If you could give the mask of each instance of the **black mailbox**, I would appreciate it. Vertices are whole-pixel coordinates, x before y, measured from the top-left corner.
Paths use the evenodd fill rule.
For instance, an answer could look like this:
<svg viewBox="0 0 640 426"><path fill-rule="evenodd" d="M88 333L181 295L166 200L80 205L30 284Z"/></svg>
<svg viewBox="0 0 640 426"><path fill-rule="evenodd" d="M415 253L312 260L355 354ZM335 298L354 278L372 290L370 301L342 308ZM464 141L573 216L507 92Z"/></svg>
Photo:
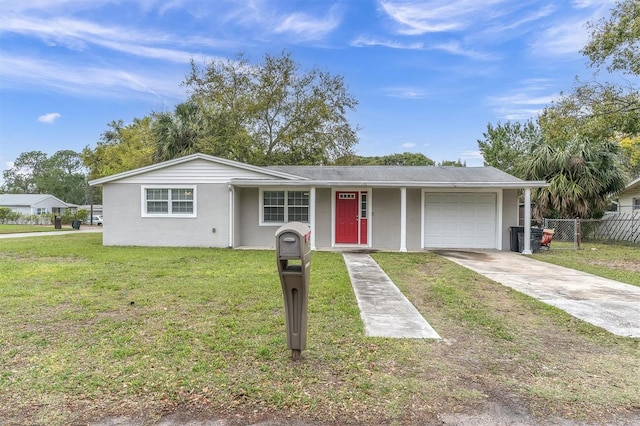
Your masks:
<svg viewBox="0 0 640 426"><path fill-rule="evenodd" d="M291 222L280 227L276 232L276 259L283 293L285 308L285 320L288 346L292 351L292 360L299 360L301 356L301 351L306 348L308 296L310 269L310 238L311 232L308 226L299 222Z"/></svg>

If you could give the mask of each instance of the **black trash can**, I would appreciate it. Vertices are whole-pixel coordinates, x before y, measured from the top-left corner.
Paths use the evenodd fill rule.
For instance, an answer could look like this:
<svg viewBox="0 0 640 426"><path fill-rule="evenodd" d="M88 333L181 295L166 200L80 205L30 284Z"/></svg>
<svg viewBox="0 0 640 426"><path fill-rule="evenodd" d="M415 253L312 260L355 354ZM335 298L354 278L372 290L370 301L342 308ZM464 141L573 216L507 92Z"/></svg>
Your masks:
<svg viewBox="0 0 640 426"><path fill-rule="evenodd" d="M57 216L55 216L54 221L54 229L61 229L61 218Z"/></svg>
<svg viewBox="0 0 640 426"><path fill-rule="evenodd" d="M543 230L539 228L533 228L532 226L530 236L530 249L532 253L540 252L540 245L543 233ZM524 248L524 227L517 233L518 252L523 252Z"/></svg>
<svg viewBox="0 0 640 426"><path fill-rule="evenodd" d="M543 235L543 229L535 227L536 228L531 228L531 249L533 253L539 252L540 250L541 242Z"/></svg>
<svg viewBox="0 0 640 426"><path fill-rule="evenodd" d="M78 230L80 229L81 221L79 220L73 220L72 223L72 228Z"/></svg>
<svg viewBox="0 0 640 426"><path fill-rule="evenodd" d="M518 234L524 232L524 227L516 226L512 226L509 228L510 232L510 251L516 252L520 252L523 250L519 249L519 245Z"/></svg>

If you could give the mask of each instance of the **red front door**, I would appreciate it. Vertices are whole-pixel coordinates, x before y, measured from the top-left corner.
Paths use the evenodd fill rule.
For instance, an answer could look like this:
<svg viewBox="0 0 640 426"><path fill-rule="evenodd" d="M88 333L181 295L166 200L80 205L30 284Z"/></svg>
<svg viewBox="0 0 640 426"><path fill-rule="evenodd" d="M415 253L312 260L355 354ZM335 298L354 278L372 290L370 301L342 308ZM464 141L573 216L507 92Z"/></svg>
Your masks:
<svg viewBox="0 0 640 426"><path fill-rule="evenodd" d="M358 217L359 207L358 192L336 192L336 213L335 242L340 244L358 244Z"/></svg>

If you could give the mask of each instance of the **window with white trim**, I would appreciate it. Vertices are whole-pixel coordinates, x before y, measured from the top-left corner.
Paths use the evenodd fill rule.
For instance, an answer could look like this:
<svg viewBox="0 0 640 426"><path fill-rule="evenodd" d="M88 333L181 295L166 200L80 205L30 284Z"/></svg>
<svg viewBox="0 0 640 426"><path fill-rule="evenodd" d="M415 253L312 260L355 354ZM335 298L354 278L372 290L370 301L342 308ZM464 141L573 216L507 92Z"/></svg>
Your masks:
<svg viewBox="0 0 640 426"><path fill-rule="evenodd" d="M286 223L292 221L309 222L309 191L274 190L264 190L261 197L262 207L261 211L262 215L261 223L270 224Z"/></svg>
<svg viewBox="0 0 640 426"><path fill-rule="evenodd" d="M46 208L36 208L36 215L44 215L48 214L48 209Z"/></svg>
<svg viewBox="0 0 640 426"><path fill-rule="evenodd" d="M158 186L142 186L142 217L196 217L196 186L190 186L170 187Z"/></svg>
<svg viewBox="0 0 640 426"><path fill-rule="evenodd" d="M633 201L633 205L632 209L633 211L640 210L640 198L634 198Z"/></svg>

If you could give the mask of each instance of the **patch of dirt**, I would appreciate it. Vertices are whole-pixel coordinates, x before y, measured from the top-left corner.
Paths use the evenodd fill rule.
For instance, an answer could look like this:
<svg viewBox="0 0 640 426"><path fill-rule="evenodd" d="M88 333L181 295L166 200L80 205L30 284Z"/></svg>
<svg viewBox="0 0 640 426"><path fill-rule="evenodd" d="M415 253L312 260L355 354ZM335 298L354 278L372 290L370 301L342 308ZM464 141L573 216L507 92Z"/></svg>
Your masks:
<svg viewBox="0 0 640 426"><path fill-rule="evenodd" d="M604 266L617 269L640 273L640 265L637 261L625 260L611 260L603 261L594 259L589 262L599 266Z"/></svg>

